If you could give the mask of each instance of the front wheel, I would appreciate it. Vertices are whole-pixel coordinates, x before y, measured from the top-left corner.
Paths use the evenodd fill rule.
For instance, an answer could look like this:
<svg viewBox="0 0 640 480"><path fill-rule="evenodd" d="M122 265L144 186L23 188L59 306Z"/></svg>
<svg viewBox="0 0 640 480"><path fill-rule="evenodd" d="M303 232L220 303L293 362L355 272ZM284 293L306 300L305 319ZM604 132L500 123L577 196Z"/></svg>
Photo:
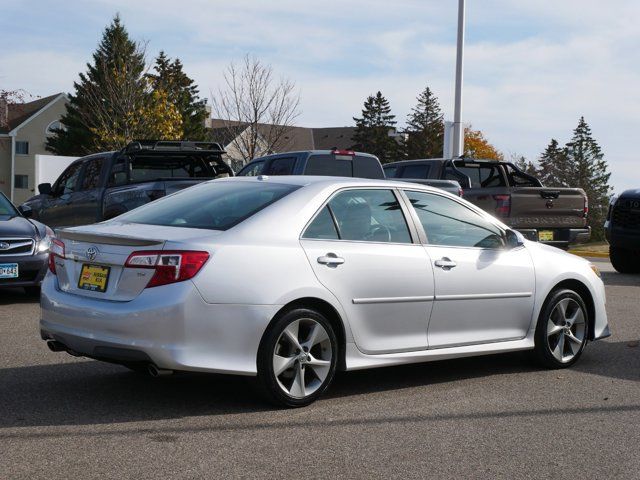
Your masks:
<svg viewBox="0 0 640 480"><path fill-rule="evenodd" d="M588 327L587 309L583 300L575 291L567 289L557 289L552 292L546 302L540 314L536 328L534 353L539 361L544 365L550 368L565 368L574 364L579 358L587 341Z"/></svg>
<svg viewBox="0 0 640 480"><path fill-rule="evenodd" d="M265 334L258 353L258 381L265 395L271 402L288 407L299 407L311 404L327 389L335 374L338 355L338 346L335 333L330 322L321 313L308 309L300 308L289 311L278 319Z"/></svg>

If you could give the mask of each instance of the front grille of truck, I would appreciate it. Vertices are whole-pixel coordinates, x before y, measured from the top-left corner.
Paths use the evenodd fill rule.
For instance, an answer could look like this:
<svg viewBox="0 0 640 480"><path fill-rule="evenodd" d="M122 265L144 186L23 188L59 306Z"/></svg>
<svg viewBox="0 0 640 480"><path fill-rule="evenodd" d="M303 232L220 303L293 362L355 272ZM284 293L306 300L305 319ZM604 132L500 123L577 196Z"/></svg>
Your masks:
<svg viewBox="0 0 640 480"><path fill-rule="evenodd" d="M612 222L614 226L626 228L634 230L640 230L640 210L630 208L625 205L616 205L613 210L612 217Z"/></svg>
<svg viewBox="0 0 640 480"><path fill-rule="evenodd" d="M0 238L0 257L5 256L21 256L30 255L34 254L35 242L32 238Z"/></svg>

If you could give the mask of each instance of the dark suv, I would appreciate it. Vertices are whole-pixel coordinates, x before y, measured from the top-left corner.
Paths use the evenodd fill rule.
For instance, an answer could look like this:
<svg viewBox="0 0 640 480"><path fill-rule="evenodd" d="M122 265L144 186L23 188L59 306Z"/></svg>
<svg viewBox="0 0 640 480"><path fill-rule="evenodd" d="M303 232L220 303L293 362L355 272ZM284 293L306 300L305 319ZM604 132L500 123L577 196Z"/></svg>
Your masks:
<svg viewBox="0 0 640 480"><path fill-rule="evenodd" d="M373 155L345 150L319 150L288 152L266 156L254 159L238 172L236 176L281 175L308 175L354 177L376 179L386 178L378 158Z"/></svg>
<svg viewBox="0 0 640 480"><path fill-rule="evenodd" d="M605 233L610 245L610 259L613 266L619 273L640 273L640 189L632 189L623 192L618 198L614 197L610 204L605 225Z"/></svg>

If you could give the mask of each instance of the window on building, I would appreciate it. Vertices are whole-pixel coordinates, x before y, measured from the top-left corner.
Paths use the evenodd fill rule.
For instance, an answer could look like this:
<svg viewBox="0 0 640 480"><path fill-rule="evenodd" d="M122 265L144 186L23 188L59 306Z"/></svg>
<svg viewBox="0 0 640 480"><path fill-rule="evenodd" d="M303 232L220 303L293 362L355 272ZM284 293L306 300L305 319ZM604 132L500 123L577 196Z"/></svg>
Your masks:
<svg viewBox="0 0 640 480"><path fill-rule="evenodd" d="M56 130L66 130L66 128L64 124L57 120L55 120L48 125L45 131L46 135L50 135L54 134Z"/></svg>
<svg viewBox="0 0 640 480"><path fill-rule="evenodd" d="M16 154L27 155L29 154L29 142L27 141L16 141L15 144L15 152Z"/></svg>
<svg viewBox="0 0 640 480"><path fill-rule="evenodd" d="M22 175L16 174L14 177L14 186L15 188L28 189L28 175Z"/></svg>

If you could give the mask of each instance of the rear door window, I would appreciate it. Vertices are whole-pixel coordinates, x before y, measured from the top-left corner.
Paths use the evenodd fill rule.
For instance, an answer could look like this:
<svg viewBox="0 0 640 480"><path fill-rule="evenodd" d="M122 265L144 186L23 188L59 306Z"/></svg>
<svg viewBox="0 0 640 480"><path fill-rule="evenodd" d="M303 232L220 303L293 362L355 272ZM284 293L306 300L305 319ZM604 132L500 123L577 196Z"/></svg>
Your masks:
<svg viewBox="0 0 640 480"><path fill-rule="evenodd" d="M389 166L391 167L384 167L384 171L386 179L387 178L395 178L397 171L398 167L394 166Z"/></svg>
<svg viewBox="0 0 640 480"><path fill-rule="evenodd" d="M296 158L294 157L282 157L273 159L267 162L261 174L266 175L278 176L279 175L289 175L293 174Z"/></svg>
<svg viewBox="0 0 640 480"><path fill-rule="evenodd" d="M381 168L379 160L375 158L366 156L355 156L353 160L353 177L376 179L385 178Z"/></svg>
<svg viewBox="0 0 640 480"><path fill-rule="evenodd" d="M252 162L244 167L238 172L237 176L257 176L261 174L265 161L263 160Z"/></svg>
<svg viewBox="0 0 640 480"><path fill-rule="evenodd" d="M325 206L317 215L304 232L303 238L312 239L340 239L330 211L328 206Z"/></svg>
<svg viewBox="0 0 640 480"><path fill-rule="evenodd" d="M132 182L140 182L156 180L162 178L208 178L214 176L211 168L204 158L197 156L168 156L164 157L155 155L157 156L133 156L130 160L130 178Z"/></svg>
<svg viewBox="0 0 640 480"><path fill-rule="evenodd" d="M105 157L99 157L97 158L93 158L85 162L81 185L81 190L90 190L100 187L100 182L102 169L105 162Z"/></svg>
<svg viewBox="0 0 640 480"><path fill-rule="evenodd" d="M405 165L402 171L402 178L419 179L424 179L428 178L430 167L429 165Z"/></svg>

